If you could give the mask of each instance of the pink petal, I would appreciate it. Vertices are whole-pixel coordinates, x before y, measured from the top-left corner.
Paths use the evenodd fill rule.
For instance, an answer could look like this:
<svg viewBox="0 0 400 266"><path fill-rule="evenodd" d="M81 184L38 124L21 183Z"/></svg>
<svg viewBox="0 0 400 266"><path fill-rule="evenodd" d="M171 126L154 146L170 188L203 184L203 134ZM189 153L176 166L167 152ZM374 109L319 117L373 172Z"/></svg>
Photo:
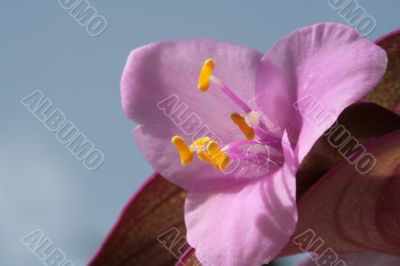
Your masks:
<svg viewBox="0 0 400 266"><path fill-rule="evenodd" d="M122 76L121 86L122 104L125 112L128 117L140 124L135 133L135 137L146 158L152 165L156 171L171 181L187 189L200 190L226 186L230 178L216 171L213 167L195 160L193 164L187 167L182 167L177 152L171 142L171 137L175 135L181 135L189 142L197 137L212 134L225 143L243 138L240 132L229 118L230 114L239 110L216 87L211 86L207 93L198 92L197 85L199 72L205 59L212 57L216 61L215 72L216 76L239 95L245 102L254 99L256 70L263 55L254 50L212 40L190 41L171 41L148 45L131 52ZM169 97L170 108L166 108L164 112L156 105ZM187 107L186 111L180 111L180 107L184 108ZM206 131L197 133L202 128ZM191 127L190 121L194 122Z"/></svg>
<svg viewBox="0 0 400 266"><path fill-rule="evenodd" d="M296 31L279 41L262 59L262 64L257 73L257 82L256 86L257 100L259 107L273 123L273 128L289 130L289 135L292 142L297 143L297 155L301 161L321 134L333 123L341 112L349 105L359 100L379 82L385 71L387 60L384 50L368 40L362 37L351 27L333 23L321 23L300 29ZM306 112L310 110L306 107L297 111L293 105L300 101L305 105L306 100L311 100L312 108L318 103L322 105L322 116L330 115L326 122L321 116L314 117Z"/></svg>
<svg viewBox="0 0 400 266"><path fill-rule="evenodd" d="M258 266L273 259L287 242L295 229L297 221L295 172L297 168L293 153L286 135L284 135L285 165L278 171L244 186L231 187L217 193L209 192L189 192L185 205L185 221L187 229L187 237L189 244L196 249L196 256L204 266L217 265L244 266L242 265Z"/></svg>
<svg viewBox="0 0 400 266"><path fill-rule="evenodd" d="M396 266L400 265L400 257L386 254L378 253L355 253L353 254L339 255L340 259L344 261L348 266L365 266L369 265L374 266ZM313 260L308 259L298 265L299 266L313 266L317 265ZM345 264L340 264L343 265Z"/></svg>

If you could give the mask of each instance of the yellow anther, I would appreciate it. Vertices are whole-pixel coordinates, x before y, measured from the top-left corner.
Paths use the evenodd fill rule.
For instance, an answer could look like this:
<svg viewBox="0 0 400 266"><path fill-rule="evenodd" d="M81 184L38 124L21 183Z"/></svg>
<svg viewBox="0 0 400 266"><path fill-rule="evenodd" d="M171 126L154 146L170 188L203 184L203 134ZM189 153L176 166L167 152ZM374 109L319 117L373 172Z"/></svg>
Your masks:
<svg viewBox="0 0 400 266"><path fill-rule="evenodd" d="M210 140L210 138L208 137L201 137L203 138L199 138L194 141L190 146L191 149L195 150L196 148L200 148L206 145Z"/></svg>
<svg viewBox="0 0 400 266"><path fill-rule="evenodd" d="M221 160L220 160L218 165L220 170L224 171L227 167L230 161L230 159L226 154L225 157Z"/></svg>
<svg viewBox="0 0 400 266"><path fill-rule="evenodd" d="M202 150L198 150L197 153L197 154L200 160L201 159L203 161L210 163L212 165L214 165L214 163L207 153Z"/></svg>
<svg viewBox="0 0 400 266"><path fill-rule="evenodd" d="M217 149L210 153L210 156L214 162L215 166L222 171L225 170L230 160L228 155L227 155L223 152L221 150Z"/></svg>
<svg viewBox="0 0 400 266"><path fill-rule="evenodd" d="M214 63L213 59L210 58L206 60L205 61L201 70L199 77L198 85L198 89L202 92L206 92L208 90L210 83L210 79L214 69Z"/></svg>
<svg viewBox="0 0 400 266"><path fill-rule="evenodd" d="M174 145L175 143L175 145L177 149L181 160L181 164L184 166L185 166L189 165L192 161L193 160L193 156L191 151L189 147L186 143L182 137L178 136L174 136L171 140Z"/></svg>
<svg viewBox="0 0 400 266"><path fill-rule="evenodd" d="M214 151L218 150L219 146L219 144L215 141L210 141L207 146L207 151L211 153Z"/></svg>
<svg viewBox="0 0 400 266"><path fill-rule="evenodd" d="M244 117L237 113L233 113L231 116L232 121L238 126L244 135L248 140L253 140L255 137L255 132L253 128L248 125Z"/></svg>
<svg viewBox="0 0 400 266"><path fill-rule="evenodd" d="M219 150L219 145L217 142L213 141L212 141L207 145L207 149L209 157L212 159L215 165L219 165L219 162L225 157L224 153Z"/></svg>
<svg viewBox="0 0 400 266"><path fill-rule="evenodd" d="M208 137L204 137L196 139L189 147L181 136L174 136L171 140L173 144L175 144L181 160L181 165L185 166L189 165L193 159L193 152L197 153L199 159L208 163L212 165L223 172L226 168L230 160L228 156L224 152L219 149L219 145L217 141L213 141Z"/></svg>
<svg viewBox="0 0 400 266"><path fill-rule="evenodd" d="M207 153L203 150L199 150L198 149L197 154L200 159L209 163L219 170L224 171L229 163L230 161L229 156L219 149L219 145L218 143L214 141L210 141L207 146Z"/></svg>

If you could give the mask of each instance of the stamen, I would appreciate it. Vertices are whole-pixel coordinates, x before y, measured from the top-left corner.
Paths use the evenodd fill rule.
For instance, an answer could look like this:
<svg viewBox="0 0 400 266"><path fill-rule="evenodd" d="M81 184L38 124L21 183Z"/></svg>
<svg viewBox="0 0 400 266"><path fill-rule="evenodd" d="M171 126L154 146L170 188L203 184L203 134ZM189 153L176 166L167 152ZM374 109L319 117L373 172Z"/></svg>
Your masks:
<svg viewBox="0 0 400 266"><path fill-rule="evenodd" d="M226 170L227 167L230 161L230 158L227 156L226 156L221 160L219 162L219 169L222 171Z"/></svg>
<svg viewBox="0 0 400 266"><path fill-rule="evenodd" d="M202 148L204 146L209 142L210 142L210 138L208 137L197 138L190 146L190 149L195 150L199 149L197 148Z"/></svg>
<svg viewBox="0 0 400 266"><path fill-rule="evenodd" d="M231 160L234 161L243 159L246 163L256 164L263 167L274 167L281 164L282 159L280 143L280 138L276 137L272 132L268 132L268 129L260 118L260 113L251 109L248 105L229 88L220 81L217 77L213 75L214 67L214 62L212 58L208 58L204 63L199 75L198 88L201 92L206 92L209 88L211 82L226 95L237 106L242 110L242 115L234 112L231 116L232 121L237 125L247 140L236 141L220 147L219 143L210 139L210 137L202 137L195 140L189 146L181 136L174 136L171 140L175 145L180 157L181 163L184 167L188 165L193 161L193 153L196 153L199 159L210 164L219 170L224 172ZM254 140L256 136L258 140Z"/></svg>
<svg viewBox="0 0 400 266"><path fill-rule="evenodd" d="M185 166L189 165L192 161L193 160L193 156L191 151L189 147L186 143L182 137L178 136L174 136L171 140L174 145L175 143L175 145L177 149L181 160L181 164L184 166Z"/></svg>
<svg viewBox="0 0 400 266"><path fill-rule="evenodd" d="M239 141L232 142L225 146L224 147L224 151L228 152L233 159L234 160L240 160L244 163L246 162L253 163L265 169L270 170L280 165L282 165L283 161L283 157L282 153L280 149L276 149L265 143L255 140L241 140Z"/></svg>
<svg viewBox="0 0 400 266"><path fill-rule="evenodd" d="M219 145L216 141L212 141L208 143L207 147L207 151L211 153L212 152L216 150L218 150L219 146Z"/></svg>
<svg viewBox="0 0 400 266"><path fill-rule="evenodd" d="M198 88L201 92L205 92L208 90L210 83L210 79L212 75L214 68L214 63L213 59L209 58L204 63L199 76L198 87Z"/></svg>
<svg viewBox="0 0 400 266"><path fill-rule="evenodd" d="M251 111L250 107L237 96L234 92L221 82L220 82L218 78L213 75L214 66L214 62L212 58L208 58L210 59L205 60L200 72L198 84L198 88L201 92L205 92L207 91L209 87L211 82L217 86L219 88L236 104L246 113L248 113Z"/></svg>
<svg viewBox="0 0 400 266"><path fill-rule="evenodd" d="M221 89L221 91L227 95L230 99L244 111L244 113L248 113L252 111L252 109L244 102L229 88L225 85L216 77L212 75L211 74L210 80L211 82Z"/></svg>
<svg viewBox="0 0 400 266"><path fill-rule="evenodd" d="M248 140L253 140L255 137L255 132L253 128L248 125L245 118L239 114L237 113L233 113L231 116L232 121L237 125Z"/></svg>
<svg viewBox="0 0 400 266"><path fill-rule="evenodd" d="M207 153L202 150L198 150L197 153L197 154L200 160L201 159L203 161L210 163L212 165L214 165L213 161L211 159L208 155Z"/></svg>
<svg viewBox="0 0 400 266"><path fill-rule="evenodd" d="M216 141L212 141L209 137L204 137L196 139L189 147L181 136L174 136L171 141L176 147L178 151L181 161L181 165L185 166L189 165L193 159L193 152L196 152L200 160L204 161L212 165L221 171L224 171L230 162L230 158L223 151L219 149L219 145Z"/></svg>
<svg viewBox="0 0 400 266"><path fill-rule="evenodd" d="M207 150L209 153L214 162L218 167L221 171L225 170L230 160L229 156L220 149L219 150L219 145L217 142L213 141L211 141L207 146Z"/></svg>
<svg viewBox="0 0 400 266"><path fill-rule="evenodd" d="M260 114L256 111L253 110L243 101L228 87L221 82L217 77L213 75L214 66L214 62L212 58L210 58L205 61L199 77L199 89L202 91L206 91L210 84L210 82L214 84L236 104L242 110L245 115L245 120L248 126L253 128L254 134L258 136L262 139L266 139L273 142L280 144L280 138L269 132L267 132L268 128L260 119ZM253 132L247 137L252 137L249 139L254 139L252 136Z"/></svg>
<svg viewBox="0 0 400 266"><path fill-rule="evenodd" d="M214 141L210 141L207 146L207 151L202 150L198 150L197 153L198 157L202 160L209 163L210 164L221 171L224 171L228 165L230 161L230 160L229 156L219 149L219 145L218 143Z"/></svg>

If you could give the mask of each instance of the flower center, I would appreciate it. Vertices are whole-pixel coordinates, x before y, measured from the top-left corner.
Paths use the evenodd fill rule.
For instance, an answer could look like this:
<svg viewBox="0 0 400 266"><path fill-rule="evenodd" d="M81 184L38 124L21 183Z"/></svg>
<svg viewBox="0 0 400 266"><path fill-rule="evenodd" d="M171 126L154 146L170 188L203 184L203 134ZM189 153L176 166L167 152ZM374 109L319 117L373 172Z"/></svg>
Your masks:
<svg viewBox="0 0 400 266"><path fill-rule="evenodd" d="M232 113L230 117L233 122L243 134L246 140L240 140L229 143L221 147L219 143L207 137L199 138L189 145L185 141L181 136L176 136L172 137L172 142L176 147L180 157L182 166L188 166L193 160L193 154L196 153L199 159L210 164L219 170L224 172L230 163L230 162L239 160L257 164L257 165L268 169L272 166L278 166L283 163L282 148L281 149L280 139L270 132L265 124L261 121L261 117L260 113L252 109L229 88L220 81L213 73L215 64L213 59L209 58L204 63L199 75L198 88L200 92L207 92L211 83L215 85L236 105L241 109L241 113Z"/></svg>

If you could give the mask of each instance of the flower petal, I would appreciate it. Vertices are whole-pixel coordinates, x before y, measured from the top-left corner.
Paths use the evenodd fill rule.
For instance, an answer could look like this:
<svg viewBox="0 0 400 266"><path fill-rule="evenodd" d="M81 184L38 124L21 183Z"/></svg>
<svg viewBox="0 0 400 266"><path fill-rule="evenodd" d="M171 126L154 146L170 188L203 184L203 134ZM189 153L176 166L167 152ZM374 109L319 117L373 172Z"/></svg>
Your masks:
<svg viewBox="0 0 400 266"><path fill-rule="evenodd" d="M243 138L241 133L230 119L230 114L239 110L222 92L212 85L206 93L199 92L197 88L198 76L204 60L210 57L214 58L216 64L214 73L222 81L239 95L244 101L248 101L254 97L255 87L255 74L261 58L262 54L255 50L212 40L191 41L170 41L148 45L135 50L130 54L122 76L121 89L122 105L127 116L140 124L135 133L135 137L146 158L159 173L171 181L187 189L204 190L220 186L226 186L228 181L227 176L220 173L211 166L194 160L190 166L184 168L180 163L180 159L171 141L172 136L181 134L189 143L200 136L211 135L225 143Z"/></svg>
<svg viewBox="0 0 400 266"><path fill-rule="evenodd" d="M377 84L385 72L387 59L384 50L368 40L360 36L358 32L352 28L344 25L332 23L321 23L300 29L296 31L279 41L274 46L263 58L257 74L256 90L258 106L269 119L274 123L273 127L282 130L288 130L291 141L297 144L297 154L300 162L321 134L333 123L344 108L360 99ZM310 112L310 107L319 107L323 113L318 115L319 111ZM309 104L301 107L296 110L294 103ZM328 115L327 121L322 120Z"/></svg>
<svg viewBox="0 0 400 266"><path fill-rule="evenodd" d="M397 30L382 37L377 40L376 44L383 48L386 52L388 57L388 65L387 70L383 78L376 88L364 98L368 100L374 102L383 106L400 114L400 29Z"/></svg>
<svg viewBox="0 0 400 266"><path fill-rule="evenodd" d="M366 146L367 150L376 160L376 165L372 161L364 167L373 167L371 171L363 174L357 171L367 162L362 158L369 158L360 154L354 166L344 160L325 175L298 200L299 216L299 223L293 239L299 239L308 231L313 230L315 236L305 241L292 241L286 246L281 255L293 254L299 252L299 247L303 247L302 251L307 251L319 254L330 248L339 253L378 252L400 255L400 207L400 130L379 138ZM319 244L307 245L321 238L325 243L318 248Z"/></svg>
<svg viewBox="0 0 400 266"><path fill-rule="evenodd" d="M368 265L373 266L396 266L400 265L400 257L381 253L355 253L353 254L346 254L340 255L340 259L344 261L348 266L364 266ZM308 259L298 265L299 266L314 266L317 264L313 260Z"/></svg>
<svg viewBox="0 0 400 266"><path fill-rule="evenodd" d="M273 259L287 242L295 229L297 221L297 216L295 192L296 188L295 180L296 164L289 142L284 134L285 165L281 170L245 185L225 189L217 193L213 192L189 192L185 205L185 221L187 229L187 237L189 244L196 249L196 255L203 266L218 265L243 266L241 265L258 266Z"/></svg>
<svg viewBox="0 0 400 266"><path fill-rule="evenodd" d="M156 266L161 265L173 265L181 255L179 247L184 245L183 241L178 241L174 245L174 238L183 239L186 234L183 219L183 209L185 194L183 190L167 181L158 174L154 174L133 197L124 209L118 221L102 245L97 254L88 265L93 266L105 266L152 265ZM157 239L164 235L172 240L161 243L164 239Z"/></svg>

